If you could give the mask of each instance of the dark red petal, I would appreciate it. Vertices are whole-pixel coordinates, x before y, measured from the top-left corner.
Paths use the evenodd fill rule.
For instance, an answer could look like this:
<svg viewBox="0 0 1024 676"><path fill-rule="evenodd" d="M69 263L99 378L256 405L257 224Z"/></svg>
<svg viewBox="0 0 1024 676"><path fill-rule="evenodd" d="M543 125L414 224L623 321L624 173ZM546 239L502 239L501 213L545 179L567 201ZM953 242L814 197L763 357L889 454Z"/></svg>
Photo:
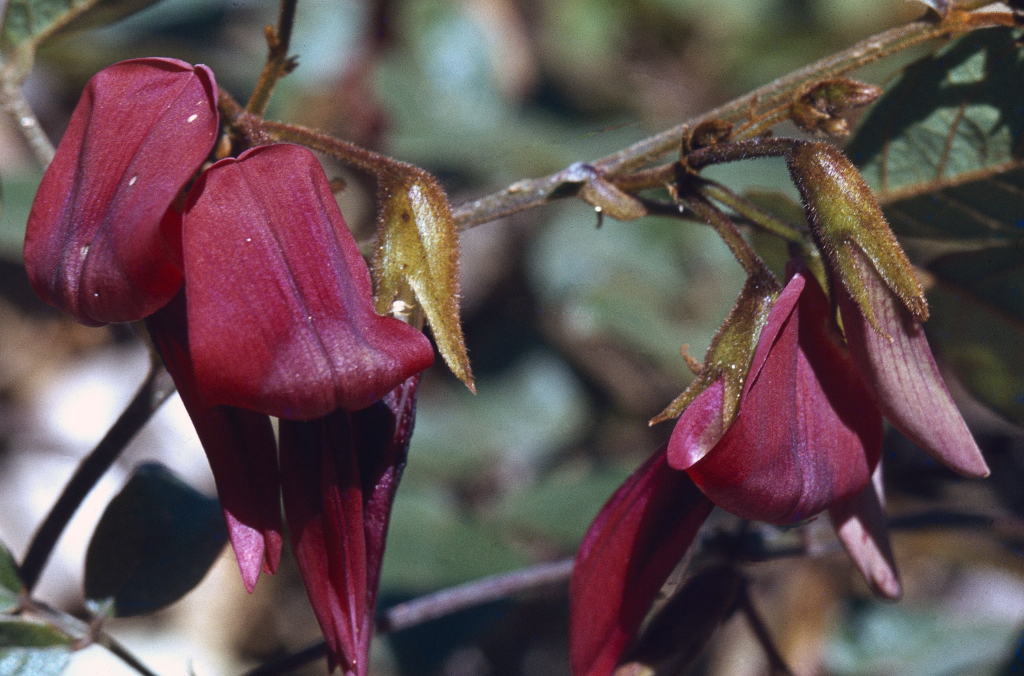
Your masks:
<svg viewBox="0 0 1024 676"><path fill-rule="evenodd" d="M858 376L850 358L830 337L829 301L811 276L795 275L786 288L804 283L796 310L790 312L772 341L767 327L757 349L736 420L716 447L688 470L694 481L714 503L744 518L785 524L811 517L837 501L845 500L860 491L867 483L880 454L882 429L881 415ZM768 325L775 325L774 307Z"/></svg>
<svg viewBox="0 0 1024 676"><path fill-rule="evenodd" d="M190 193L184 218L183 241L192 348L199 388L211 403L229 404L288 419L311 420L340 409L357 410L371 405L408 378L432 364L433 352L428 340L411 326L373 312L369 272L337 206L323 170L311 152L298 146L279 144L251 149L236 159L223 160L206 172Z"/></svg>
<svg viewBox="0 0 1024 676"><path fill-rule="evenodd" d="M598 514L579 548L570 586L570 661L573 676L606 676L612 672L625 648L642 622L662 585L689 547L713 506L684 473L668 468L664 446L633 474L613 495Z"/></svg>
<svg viewBox="0 0 1024 676"><path fill-rule="evenodd" d="M118 63L96 74L87 85L52 161L43 177L28 220L24 256L29 277L39 297L89 325L142 319L166 303L181 285L180 255L173 238L167 240L160 224L172 202L207 157L216 140L219 121L216 84L211 70L172 59L147 58Z"/></svg>
<svg viewBox="0 0 1024 676"><path fill-rule="evenodd" d="M227 406L208 406L198 397L189 351L184 293L179 293L171 302L146 319L146 325L171 374L206 452L213 472L232 543L246 588L252 592L262 567L273 573L280 559L282 544L282 526L276 444L270 420L266 415Z"/></svg>
<svg viewBox="0 0 1024 676"><path fill-rule="evenodd" d="M668 462L674 469L686 470L709 453L727 432L722 417L724 389L723 379L719 378L693 401L684 411L674 429L668 445ZM783 290L773 305L767 321L758 340L758 347L745 380L743 394L747 392L759 374L769 353L768 347L774 343L790 315L795 310L804 286L803 277L794 277Z"/></svg>
<svg viewBox="0 0 1024 676"><path fill-rule="evenodd" d="M366 676L370 633L364 630L367 614L368 582L363 510L363 491L349 412L341 410L309 423L282 419L279 427L282 488L286 516L294 553L307 594L331 653L331 670L339 662L347 674Z"/></svg>
<svg viewBox="0 0 1024 676"><path fill-rule="evenodd" d="M354 443L359 460L363 493L363 516L366 541L367 601L362 630L367 637L372 636L375 604L392 505L406 461L413 428L419 378L418 374L411 377L372 406L351 414Z"/></svg>

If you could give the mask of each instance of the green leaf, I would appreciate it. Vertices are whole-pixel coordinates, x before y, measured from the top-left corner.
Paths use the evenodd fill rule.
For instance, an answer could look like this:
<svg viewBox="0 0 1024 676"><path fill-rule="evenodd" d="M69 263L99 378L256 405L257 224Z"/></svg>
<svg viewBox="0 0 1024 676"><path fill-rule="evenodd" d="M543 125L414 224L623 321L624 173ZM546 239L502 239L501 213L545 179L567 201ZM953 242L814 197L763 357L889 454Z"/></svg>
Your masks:
<svg viewBox="0 0 1024 676"><path fill-rule="evenodd" d="M931 273L934 284L928 293L933 318L925 325L932 342L976 397L1014 422L1024 425L1024 359L1019 348L1024 341L1024 89L1024 51L1014 43L1020 32L1001 28L972 32L912 66L888 90L863 123L846 150L879 195L886 217L914 262Z"/></svg>
<svg viewBox="0 0 1024 676"><path fill-rule="evenodd" d="M19 606L19 596L22 586L17 565L7 548L0 543L0 613L6 613Z"/></svg>
<svg viewBox="0 0 1024 676"><path fill-rule="evenodd" d="M74 641L69 636L48 625L30 621L18 620L2 620L0 624L0 649L19 648L36 648L62 646L70 645Z"/></svg>
<svg viewBox="0 0 1024 676"><path fill-rule="evenodd" d="M848 145L846 151L884 203L915 195L923 195L943 187L1023 166L1024 100L1024 52L1013 43L1019 32L998 28L973 32L908 67L866 117L854 139Z"/></svg>
<svg viewBox="0 0 1024 676"><path fill-rule="evenodd" d="M2 43L6 50L24 44L38 45L57 32L78 30L110 24L154 4L159 0L9 0L3 19Z"/></svg>
<svg viewBox="0 0 1024 676"><path fill-rule="evenodd" d="M217 500L202 495L176 477L162 465L153 463L140 466L126 485L107 507L94 533L87 552L85 567L85 592L88 599L95 601L113 598L113 614L123 617L156 611L178 600L199 583L217 558L226 541L225 526Z"/></svg>

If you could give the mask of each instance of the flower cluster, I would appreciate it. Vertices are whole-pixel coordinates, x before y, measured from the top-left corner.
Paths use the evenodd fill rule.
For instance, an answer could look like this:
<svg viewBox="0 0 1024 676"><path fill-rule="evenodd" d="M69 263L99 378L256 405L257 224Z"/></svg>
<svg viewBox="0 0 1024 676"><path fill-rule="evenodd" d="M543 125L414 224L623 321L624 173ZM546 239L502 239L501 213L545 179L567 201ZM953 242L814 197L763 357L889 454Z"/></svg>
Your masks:
<svg viewBox="0 0 1024 676"><path fill-rule="evenodd" d="M303 147L281 144L255 147L201 170L218 138L217 86L210 69L170 59L149 58L123 62L101 71L89 82L39 188L27 226L25 261L31 284L43 299L88 325L144 320L184 400L209 459L243 579L251 592L262 568L272 573L278 564L282 543L281 497L303 581L336 663L352 674L365 674L373 608L388 516L411 432L418 373L433 363L433 349L419 330L374 312L369 271L337 206L325 174L315 156ZM281 418L279 441L275 440L269 415Z"/></svg>
<svg viewBox="0 0 1024 676"><path fill-rule="evenodd" d="M832 304L814 275L798 260L790 263L786 287L768 296L770 307L749 360L737 349L730 370L743 371L742 388L733 388L716 361L695 382L703 389L690 399L667 444L622 485L600 511L580 547L572 579L570 649L575 676L608 676L646 615L664 581L688 549L714 505L748 519L789 526L827 510L846 551L876 594L895 599L901 591L882 511L880 472L883 418L941 462L968 477L987 476L987 466L942 380L921 326L928 308L910 265L896 243L868 186L841 152L826 144L796 142L786 159L803 199L816 244L826 255L825 279L834 297ZM732 314L718 336L730 336L730 322L746 329L754 314L749 309ZM746 287L736 309L752 305Z"/></svg>

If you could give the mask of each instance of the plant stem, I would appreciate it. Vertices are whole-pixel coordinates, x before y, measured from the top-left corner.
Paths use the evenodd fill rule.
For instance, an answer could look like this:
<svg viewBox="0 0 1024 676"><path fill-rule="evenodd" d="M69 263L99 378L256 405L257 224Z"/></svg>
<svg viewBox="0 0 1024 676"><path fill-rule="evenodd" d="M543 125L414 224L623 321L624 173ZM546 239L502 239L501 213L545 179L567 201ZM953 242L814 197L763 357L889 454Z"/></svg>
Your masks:
<svg viewBox="0 0 1024 676"><path fill-rule="evenodd" d="M705 197L723 204L765 231L777 236L789 242L800 245L805 245L806 241L797 228L774 215L761 209L756 205L722 185L716 182L705 179L701 179L695 183L695 189Z"/></svg>
<svg viewBox="0 0 1024 676"><path fill-rule="evenodd" d="M760 280L774 280L774 276L766 264L748 244L731 219L709 202L704 196L694 192L683 192L679 194L679 201L695 213L703 220L711 225L725 242L741 265L748 276ZM774 286L781 290L776 280Z"/></svg>
<svg viewBox="0 0 1024 676"><path fill-rule="evenodd" d="M34 112L25 98L21 85L32 66L32 50L21 48L16 50L11 61L3 64L0 74L0 105L13 121L25 139L40 166L45 169L52 160L55 150L54 146L42 128Z"/></svg>
<svg viewBox="0 0 1024 676"><path fill-rule="evenodd" d="M756 119L760 111L769 111L788 104L803 88L814 82L843 75L901 50L932 40L946 38L981 27L1013 25L1014 16L1007 12L962 12L946 21L920 20L877 34L847 49L787 75L715 109L591 163L606 178L638 169L678 149L686 131L714 119L740 124ZM557 190L565 181L565 170L542 178L520 181L496 193L462 204L452 211L457 228L465 229L544 204L558 197Z"/></svg>
<svg viewBox="0 0 1024 676"><path fill-rule="evenodd" d="M506 573L498 574L445 589L389 608L379 617L376 628L379 633L397 632L478 605L567 580L571 574L574 558L569 558L554 562L535 565ZM324 657L327 653L326 643L321 641L298 652L246 672L243 676L277 676Z"/></svg>
<svg viewBox="0 0 1024 676"><path fill-rule="evenodd" d="M294 22L297 0L281 0L277 31L268 26L265 32L268 45L268 57L245 110L256 117L262 117L275 87L279 80L294 69L297 63L293 58L289 58L287 54Z"/></svg>
<svg viewBox="0 0 1024 676"><path fill-rule="evenodd" d="M389 171L407 175L411 173L426 173L422 169L351 143L296 125L271 121L259 121L258 126L260 132L271 140L280 141L291 141L331 156L348 165L375 177Z"/></svg>
<svg viewBox="0 0 1024 676"><path fill-rule="evenodd" d="M21 578L28 594L34 588L60 536L84 499L125 448L138 431L144 426L151 416L175 391L172 381L154 354L149 373L129 405L90 454L83 459L56 502L34 535L20 568Z"/></svg>
<svg viewBox="0 0 1024 676"><path fill-rule="evenodd" d="M570 558L555 562L537 565L507 573L494 575L436 592L392 607L385 611L377 624L378 631L386 633L400 631L419 624L451 614L457 611L543 586L566 580L571 574L574 559Z"/></svg>
<svg viewBox="0 0 1024 676"><path fill-rule="evenodd" d="M793 676L792 672L779 652L763 620L753 604L746 583L740 587L739 600L739 605L746 616L759 643L765 652L769 662L770 672L773 676Z"/></svg>

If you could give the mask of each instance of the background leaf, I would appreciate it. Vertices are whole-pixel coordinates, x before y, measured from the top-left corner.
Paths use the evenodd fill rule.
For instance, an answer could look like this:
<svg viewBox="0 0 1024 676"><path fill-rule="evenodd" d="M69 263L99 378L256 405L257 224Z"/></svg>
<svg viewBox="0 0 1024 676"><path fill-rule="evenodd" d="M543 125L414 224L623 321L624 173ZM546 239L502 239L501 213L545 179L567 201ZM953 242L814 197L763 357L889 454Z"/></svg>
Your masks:
<svg viewBox="0 0 1024 676"><path fill-rule="evenodd" d="M3 46L9 49L31 40L37 45L60 30L78 30L112 23L156 3L159 0L9 0L3 20Z"/></svg>
<svg viewBox="0 0 1024 676"><path fill-rule="evenodd" d="M907 68L868 115L846 150L878 193L888 220L915 262L933 274L935 286L928 292L934 316L926 326L933 341L975 396L1010 419L1024 425L1024 361L1019 348L1024 339L1024 86L1024 50L1015 43L1021 32L1001 28L973 32Z"/></svg>
<svg viewBox="0 0 1024 676"><path fill-rule="evenodd" d="M181 481L162 465L152 463L139 466L129 482L107 507L94 533L87 552L85 566L85 592L88 599L98 601L114 598L113 614L123 617L156 611L178 600L199 583L217 558L226 541L226 530L217 500L202 495Z"/></svg>

